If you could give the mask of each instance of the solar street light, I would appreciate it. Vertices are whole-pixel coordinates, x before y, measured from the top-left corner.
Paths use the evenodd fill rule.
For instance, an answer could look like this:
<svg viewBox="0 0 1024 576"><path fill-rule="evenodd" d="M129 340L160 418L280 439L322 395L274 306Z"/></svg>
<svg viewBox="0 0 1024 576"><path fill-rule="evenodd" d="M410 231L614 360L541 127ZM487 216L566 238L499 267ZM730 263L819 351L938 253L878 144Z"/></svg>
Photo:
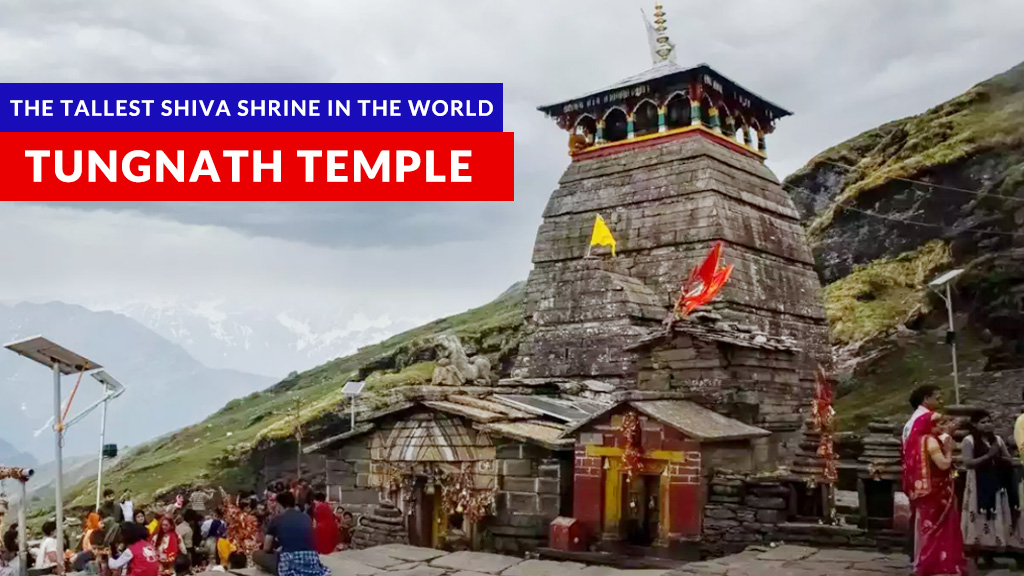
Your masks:
<svg viewBox="0 0 1024 576"><path fill-rule="evenodd" d="M64 428L61 411L62 400L61 391L61 376L74 375L101 368L102 366L41 336L35 336L7 344L5 348L51 369L53 374L54 436L56 471L55 488L56 523L56 542L58 550L64 550L63 527L63 472L62 449ZM63 562L57 564L57 574L63 574L64 570Z"/></svg>
<svg viewBox="0 0 1024 576"><path fill-rule="evenodd" d="M355 403L357 398L362 392L366 384L365 381L349 381L344 385L342 392L344 395L351 398L350 411L350 430L355 428L355 417L356 413L355 408Z"/></svg>
<svg viewBox="0 0 1024 576"><path fill-rule="evenodd" d="M956 336L954 327L953 310L953 306L951 298L951 283L965 271L962 269L953 269L942 274L931 281L928 285L937 295L945 301L947 309L949 328L948 326L946 341L951 345L952 363L952 374L954 382L955 400L956 404L960 405L960 388L958 378L958 373L956 343ZM945 295L939 289L944 286Z"/></svg>
<svg viewBox="0 0 1024 576"><path fill-rule="evenodd" d="M91 376L104 386L104 396L101 401L103 407L101 420L100 443L100 451L98 461L96 502L96 508L98 511L101 504L102 486L102 479L104 464L105 438L105 432L107 416L107 409L109 401L123 394L125 389L123 385L111 376L105 371L93 372Z"/></svg>

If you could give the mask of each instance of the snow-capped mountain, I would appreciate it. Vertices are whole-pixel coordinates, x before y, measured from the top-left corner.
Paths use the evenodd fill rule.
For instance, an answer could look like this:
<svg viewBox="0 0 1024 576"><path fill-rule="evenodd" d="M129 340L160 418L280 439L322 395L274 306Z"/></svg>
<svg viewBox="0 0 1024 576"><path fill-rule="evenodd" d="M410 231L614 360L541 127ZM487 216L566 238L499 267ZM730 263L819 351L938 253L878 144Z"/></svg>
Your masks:
<svg viewBox="0 0 1024 576"><path fill-rule="evenodd" d="M203 364L215 368L238 370L280 378L293 371L301 371L353 352L360 347L377 342L423 323L424 319L414 318L394 320L387 316L371 318L359 313L311 314L295 310L279 311L251 310L229 312L222 302L208 302L193 304L176 302L167 304L134 303L102 307L128 316L182 347Z"/></svg>
<svg viewBox="0 0 1024 576"><path fill-rule="evenodd" d="M275 382L274 378L228 369L213 369L201 363L179 346L125 315L90 310L80 306L53 302L44 304L19 303L11 306L0 305L0 344L38 335L44 336L99 363L127 387L125 394L110 403L108 419L108 443L136 444L196 422L224 406L228 401L266 388ZM52 378L48 369L0 348L0 437L18 450L45 461L52 453L51 419L53 414ZM68 455L90 454L98 450L99 413L98 409L68 431L64 447ZM101 389L91 377L82 378L69 413L70 418L100 397ZM64 377L63 396L66 403L76 386L77 377Z"/></svg>

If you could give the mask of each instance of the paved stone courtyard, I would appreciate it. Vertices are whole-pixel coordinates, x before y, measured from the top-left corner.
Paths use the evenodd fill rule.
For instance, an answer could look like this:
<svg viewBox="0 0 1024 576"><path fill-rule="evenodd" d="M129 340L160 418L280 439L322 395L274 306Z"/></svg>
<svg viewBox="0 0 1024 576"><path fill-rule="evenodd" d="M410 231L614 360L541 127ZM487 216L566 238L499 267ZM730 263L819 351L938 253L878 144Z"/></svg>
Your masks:
<svg viewBox="0 0 1024 576"><path fill-rule="evenodd" d="M752 547L739 554L707 561L684 564L673 570L622 570L610 567L567 562L521 558L480 552L463 552L449 553L437 550L396 544L390 544L366 549L341 552L322 557L324 564L331 569L333 576L891 576L909 576L911 572L906 555L842 549L819 549L801 546ZM1009 568L986 572L985 576L1010 576L1020 572ZM249 576L258 576L264 574L255 569L235 572ZM211 571L203 576L219 574Z"/></svg>

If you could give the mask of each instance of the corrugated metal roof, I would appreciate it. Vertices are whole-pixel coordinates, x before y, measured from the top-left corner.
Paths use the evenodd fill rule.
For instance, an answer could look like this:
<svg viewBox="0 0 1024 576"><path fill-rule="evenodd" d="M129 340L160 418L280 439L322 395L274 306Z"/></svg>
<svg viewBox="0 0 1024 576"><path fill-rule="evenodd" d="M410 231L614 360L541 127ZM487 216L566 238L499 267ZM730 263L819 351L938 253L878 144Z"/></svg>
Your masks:
<svg viewBox="0 0 1024 576"><path fill-rule="evenodd" d="M563 399L544 396L516 395L495 395L495 397L528 411L548 416L570 423L586 419L592 414L588 410L594 403L590 402L583 404Z"/></svg>

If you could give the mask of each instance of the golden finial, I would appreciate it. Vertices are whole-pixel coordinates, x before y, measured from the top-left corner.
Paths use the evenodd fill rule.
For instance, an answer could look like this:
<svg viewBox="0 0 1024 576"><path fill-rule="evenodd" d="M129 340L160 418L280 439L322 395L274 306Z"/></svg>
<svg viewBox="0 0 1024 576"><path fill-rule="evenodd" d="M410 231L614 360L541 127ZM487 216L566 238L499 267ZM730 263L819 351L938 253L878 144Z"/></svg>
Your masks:
<svg viewBox="0 0 1024 576"><path fill-rule="evenodd" d="M655 64L665 61L674 60L674 45L669 38L667 31L667 22L665 13L662 4L656 3L654 9L654 26L647 22L649 40L651 45L652 57Z"/></svg>

